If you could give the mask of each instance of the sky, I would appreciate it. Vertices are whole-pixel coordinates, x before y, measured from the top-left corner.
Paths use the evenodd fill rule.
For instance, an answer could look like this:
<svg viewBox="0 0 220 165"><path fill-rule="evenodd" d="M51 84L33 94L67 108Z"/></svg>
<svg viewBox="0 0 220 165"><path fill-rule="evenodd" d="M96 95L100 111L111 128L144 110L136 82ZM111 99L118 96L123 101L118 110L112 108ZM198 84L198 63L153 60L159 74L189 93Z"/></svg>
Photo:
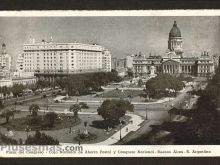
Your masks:
<svg viewBox="0 0 220 165"><path fill-rule="evenodd" d="M163 55L167 49L168 34L173 25L175 19L182 35L183 41L183 47L185 55L188 56L194 54L199 54L205 50L210 51L210 53L219 53L220 34L219 36L220 28L220 21L219 17L210 17L206 16L200 17L167 17L159 16L155 17L149 16L140 16L136 17L130 16L122 17L112 16L104 17L99 17L0 17L0 44L6 43L8 53L12 56L15 60L18 54L22 53L23 44L29 42L30 36L34 38L36 42L41 42L42 39L49 40L51 35L55 42L74 42L74 41L91 44L94 43L101 45L110 50L113 57L124 57L127 55L141 52L147 55L150 53Z"/></svg>

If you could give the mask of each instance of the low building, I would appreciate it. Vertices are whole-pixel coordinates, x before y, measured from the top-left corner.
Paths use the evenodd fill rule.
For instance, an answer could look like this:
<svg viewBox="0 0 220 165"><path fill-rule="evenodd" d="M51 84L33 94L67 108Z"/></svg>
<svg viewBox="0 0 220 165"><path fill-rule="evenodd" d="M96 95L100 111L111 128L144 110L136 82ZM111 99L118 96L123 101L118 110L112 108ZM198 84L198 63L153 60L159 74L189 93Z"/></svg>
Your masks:
<svg viewBox="0 0 220 165"><path fill-rule="evenodd" d="M13 77L12 80L13 85L15 84L19 84L26 85L35 84L37 82L37 78L34 76L34 72L15 72Z"/></svg>
<svg viewBox="0 0 220 165"><path fill-rule="evenodd" d="M12 78L12 80L13 86L14 84L18 84L27 85L34 84L38 81L37 80L35 76L31 77L18 77Z"/></svg>
<svg viewBox="0 0 220 165"><path fill-rule="evenodd" d="M11 87L13 84L12 80L10 79L1 79L0 82L0 87L6 86L7 87Z"/></svg>

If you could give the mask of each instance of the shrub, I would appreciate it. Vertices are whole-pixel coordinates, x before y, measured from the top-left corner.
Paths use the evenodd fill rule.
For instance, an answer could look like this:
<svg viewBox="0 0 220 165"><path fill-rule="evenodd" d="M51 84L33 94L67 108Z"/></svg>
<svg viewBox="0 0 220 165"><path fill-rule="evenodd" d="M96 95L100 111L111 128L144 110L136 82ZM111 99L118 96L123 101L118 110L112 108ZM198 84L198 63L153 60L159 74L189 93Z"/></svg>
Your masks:
<svg viewBox="0 0 220 165"><path fill-rule="evenodd" d="M41 118L42 120L41 116L34 116L28 115L26 119L26 123L29 125L38 125L42 122Z"/></svg>
<svg viewBox="0 0 220 165"><path fill-rule="evenodd" d="M26 145L58 145L59 143L59 141L50 136L45 134L46 133L42 133L39 131L37 131L36 130L35 135L31 136L29 136L25 142Z"/></svg>
<svg viewBox="0 0 220 165"><path fill-rule="evenodd" d="M56 119L58 115L54 112L48 112L45 116L45 122L46 120L48 124L49 122L49 126L52 127L53 127L55 120Z"/></svg>
<svg viewBox="0 0 220 165"><path fill-rule="evenodd" d="M90 107L84 102L80 102L79 105L80 105L82 109L88 109Z"/></svg>
<svg viewBox="0 0 220 165"><path fill-rule="evenodd" d="M8 145L10 144L13 145L17 145L18 143L16 139L13 139L6 136L0 133L0 138L2 142Z"/></svg>

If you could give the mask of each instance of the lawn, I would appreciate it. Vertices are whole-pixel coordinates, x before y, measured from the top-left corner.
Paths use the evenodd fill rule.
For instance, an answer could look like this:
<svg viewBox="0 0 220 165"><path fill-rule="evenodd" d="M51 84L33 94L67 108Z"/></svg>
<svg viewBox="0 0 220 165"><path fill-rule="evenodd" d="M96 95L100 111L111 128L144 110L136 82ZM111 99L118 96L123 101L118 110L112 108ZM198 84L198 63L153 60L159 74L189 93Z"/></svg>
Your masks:
<svg viewBox="0 0 220 165"><path fill-rule="evenodd" d="M35 130L57 130L65 128L69 128L71 125L71 127L80 123L81 122L79 118L76 118L72 116L59 115L59 118L56 119L54 123L53 127L41 127L41 123L43 123L44 114L42 112L41 114L37 116L37 118L39 121L39 123L34 125L30 125L28 123L27 120L27 114L17 118L15 114L15 118L10 120L8 123L2 122L1 123L0 125L6 128L9 128L10 130L21 131L25 130L25 128L29 125L29 128L34 131ZM25 113L21 112L19 113L23 113L23 114Z"/></svg>
<svg viewBox="0 0 220 165"><path fill-rule="evenodd" d="M80 123L76 125L72 125L71 129L71 131L69 127L59 129L45 130L41 130L41 132L43 132L50 136L54 137L55 139L59 140L60 143L73 143L77 144L78 143L77 138L76 138L79 132L79 130L81 134L85 129L84 124L85 120L88 124L87 129L89 133L90 133L97 137L89 141L81 142L83 145L83 143L90 144L100 142L105 140L115 133L115 132L119 130L119 125L114 128L113 128L108 132L107 133L104 129L106 128L100 126L100 122L101 124L103 122L103 118L100 116L95 114L91 114L87 115L88 114L81 114L83 115L79 115L79 117L81 121ZM12 126L12 131L13 131L15 135L11 138L19 140L20 138L24 141L27 137L27 133L23 130L19 131L14 130ZM130 122L129 121L130 117L129 116L125 116L120 119L124 122L123 126L127 126L125 125ZM15 121L17 118L21 118L30 113L26 112L19 112L21 113L15 115ZM4 134L7 132L7 128L3 125L1 125L0 128L2 133ZM30 135L34 135L36 131L31 130L28 134ZM2 118L1 123L5 122L4 118L3 120ZM39 113L40 116L44 113ZM12 122L12 119L10 119L10 123ZM12 124L8 124L11 125L13 125Z"/></svg>

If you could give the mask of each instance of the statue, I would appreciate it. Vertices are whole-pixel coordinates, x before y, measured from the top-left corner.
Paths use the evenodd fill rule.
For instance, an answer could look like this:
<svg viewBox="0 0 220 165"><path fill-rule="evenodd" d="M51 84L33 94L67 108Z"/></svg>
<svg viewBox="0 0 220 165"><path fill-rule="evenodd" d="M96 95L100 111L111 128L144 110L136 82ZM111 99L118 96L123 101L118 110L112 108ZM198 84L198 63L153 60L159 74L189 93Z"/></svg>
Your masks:
<svg viewBox="0 0 220 165"><path fill-rule="evenodd" d="M156 76L155 72L156 72L155 66L153 65L151 65L150 70L150 77L155 77Z"/></svg>

